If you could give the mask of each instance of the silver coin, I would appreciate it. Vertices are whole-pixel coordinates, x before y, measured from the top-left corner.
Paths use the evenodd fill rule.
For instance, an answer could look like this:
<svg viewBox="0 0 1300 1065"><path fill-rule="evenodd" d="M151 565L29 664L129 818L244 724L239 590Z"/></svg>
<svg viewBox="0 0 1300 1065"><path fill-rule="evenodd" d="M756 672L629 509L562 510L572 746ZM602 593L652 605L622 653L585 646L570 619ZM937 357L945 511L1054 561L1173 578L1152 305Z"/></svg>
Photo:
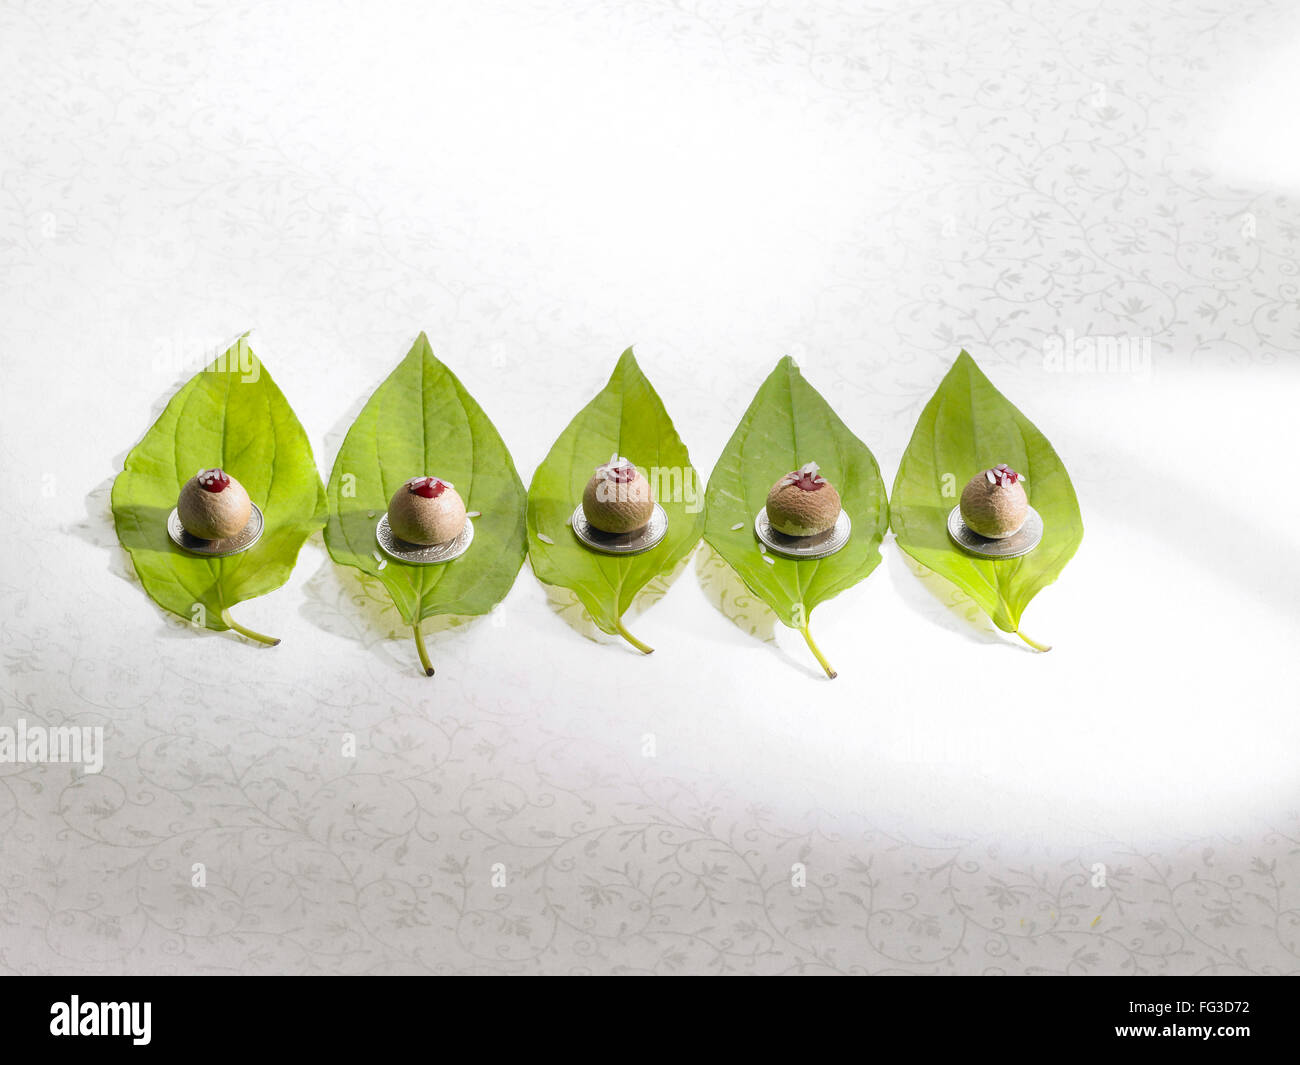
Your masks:
<svg viewBox="0 0 1300 1065"><path fill-rule="evenodd" d="M668 522L666 513L660 505L655 503L649 523L641 529L625 534L609 534L593 527L588 521L581 503L574 511L570 524L575 535L585 546L602 553L620 555L631 555L650 550L659 544L667 534Z"/></svg>
<svg viewBox="0 0 1300 1065"><path fill-rule="evenodd" d="M793 559L820 559L836 553L848 543L851 533L851 521L846 511L842 510L834 526L825 532L809 536L791 536L780 532L772 527L765 508L760 509L754 520L755 535L772 553Z"/></svg>
<svg viewBox="0 0 1300 1065"><path fill-rule="evenodd" d="M168 535L175 544L190 554L207 557L225 557L245 552L259 541L264 530L264 517L257 504L251 504L251 515L243 530L234 536L222 539L207 540L196 537L186 531L175 508L170 513L167 522Z"/></svg>
<svg viewBox="0 0 1300 1065"><path fill-rule="evenodd" d="M962 520L959 505L948 514L947 528L950 539L965 552L979 558L996 560L1021 557L1033 551L1041 542L1044 531L1044 523L1037 511L1030 507L1025 522L1017 532L1003 539L990 539L973 532Z"/></svg>
<svg viewBox="0 0 1300 1065"><path fill-rule="evenodd" d="M463 531L454 539L431 545L412 544L397 537L390 528L386 512L377 523L376 538L384 553L401 562L420 565L445 563L461 556L467 551L473 539L474 531L472 521L467 517Z"/></svg>

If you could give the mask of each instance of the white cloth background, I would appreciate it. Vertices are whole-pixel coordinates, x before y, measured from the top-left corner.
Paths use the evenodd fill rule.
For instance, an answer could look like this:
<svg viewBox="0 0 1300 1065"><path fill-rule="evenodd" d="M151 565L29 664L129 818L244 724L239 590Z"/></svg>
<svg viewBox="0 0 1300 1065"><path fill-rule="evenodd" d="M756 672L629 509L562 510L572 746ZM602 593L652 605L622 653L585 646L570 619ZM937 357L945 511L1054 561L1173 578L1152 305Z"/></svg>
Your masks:
<svg viewBox="0 0 1300 1065"><path fill-rule="evenodd" d="M1283 3L656 3L612 4L22 4L0 8L0 346L3 362L0 721L105 726L105 771L89 778L67 766L0 765L0 970L19 972L1294 972L1300 895L1295 418L1300 160L1289 146L1300 36ZM998 633L952 591L917 578L890 537L877 572L812 615L839 678L828 683L804 648L702 548L667 593L632 622L654 656L585 633L579 611L552 602L526 566L497 615L426 629L438 676L425 680L394 611L310 540L288 585L237 610L245 625L284 637L274 650L187 628L146 599L113 535L106 494L125 454L207 351L245 330L309 431L324 476L358 407L423 331L499 426L525 479L630 343L706 474L765 374L788 352L875 453L890 484L919 411L962 346L1051 439L1073 474L1087 529L1079 555L1026 612L1025 631L1056 646L1043 656ZM1151 338L1150 373L1053 372L1044 351L1064 334Z"/></svg>

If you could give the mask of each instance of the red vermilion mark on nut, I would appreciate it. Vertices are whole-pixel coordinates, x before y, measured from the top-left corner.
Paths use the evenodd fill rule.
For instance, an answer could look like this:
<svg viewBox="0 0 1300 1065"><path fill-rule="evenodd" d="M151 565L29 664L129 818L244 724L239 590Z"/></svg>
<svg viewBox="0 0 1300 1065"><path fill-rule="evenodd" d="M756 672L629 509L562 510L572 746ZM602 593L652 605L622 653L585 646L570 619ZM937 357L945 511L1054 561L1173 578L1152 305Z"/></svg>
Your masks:
<svg viewBox="0 0 1300 1065"><path fill-rule="evenodd" d="M787 474L782 480L783 484L792 485L803 491L814 491L822 488L827 484L826 480L819 475L819 468L817 462L809 462L800 468Z"/></svg>
<svg viewBox="0 0 1300 1065"><path fill-rule="evenodd" d="M437 477L415 477L406 482L407 491L427 499L438 498L451 485Z"/></svg>
<svg viewBox="0 0 1300 1065"><path fill-rule="evenodd" d="M1001 487L1009 487L1022 480L1027 481L1027 477L1012 470L1003 462L996 467L985 471L985 476L989 483Z"/></svg>
<svg viewBox="0 0 1300 1065"><path fill-rule="evenodd" d="M195 477L199 486L210 493L219 493L226 489L231 483L231 479L221 468L211 468L200 471Z"/></svg>
<svg viewBox="0 0 1300 1065"><path fill-rule="evenodd" d="M629 460L616 454L612 455L609 461L597 467L596 473L603 478L619 484L626 484L632 482L636 476L636 469Z"/></svg>

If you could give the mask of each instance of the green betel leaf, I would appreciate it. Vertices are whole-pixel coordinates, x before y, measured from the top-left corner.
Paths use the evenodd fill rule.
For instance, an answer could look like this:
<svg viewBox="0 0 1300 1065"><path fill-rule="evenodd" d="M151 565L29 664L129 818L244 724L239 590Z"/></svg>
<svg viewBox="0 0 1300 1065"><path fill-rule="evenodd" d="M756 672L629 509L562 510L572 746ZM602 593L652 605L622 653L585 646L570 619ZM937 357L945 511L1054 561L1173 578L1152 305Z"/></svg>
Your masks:
<svg viewBox="0 0 1300 1065"><path fill-rule="evenodd" d="M809 621L813 607L866 578L881 560L879 547L888 524L889 507L880 470L870 450L847 427L787 355L762 384L708 479L705 539L740 576L748 588L769 605L785 625L800 631L829 678L837 676L810 636ZM762 552L754 531L754 522L776 480L810 461L817 462L820 472L840 494L842 507L852 522L851 538L843 548L827 558L794 560Z"/></svg>
<svg viewBox="0 0 1300 1065"><path fill-rule="evenodd" d="M306 433L278 387L243 338L183 386L136 447L127 455L122 473L114 481L111 498L116 530L147 593L163 608L195 624L217 631L230 629L258 642L273 645L279 641L236 624L228 612L235 604L278 588L289 578L303 541L325 521L325 496ZM243 486L264 515L264 533L250 550L222 558L205 558L185 553L168 536L167 520L182 487L200 468L221 467Z"/></svg>
<svg viewBox="0 0 1300 1065"><path fill-rule="evenodd" d="M659 396L641 371L629 347L620 358L605 388L569 423L535 473L528 494L528 547L533 570L542 582L574 591L597 627L608 634L621 636L644 654L654 650L628 633L621 619L641 589L652 579L669 573L692 550L700 538L704 519L698 476ZM632 556L603 555L579 543L569 522L596 467L616 454L625 457L649 479L656 500L668 515L667 536L651 550Z"/></svg>
<svg viewBox="0 0 1300 1065"><path fill-rule="evenodd" d="M899 468L892 495L893 528L900 546L919 563L949 580L972 598L1003 631L1016 633L1036 650L1050 650L1019 631L1022 612L1034 596L1057 577L1082 541L1083 529L1077 499L1065 467L1043 434L993 386L964 349L922 412ZM1044 522L1043 541L1029 554L1015 559L981 560L962 552L948 538L946 520L970 477L1002 462L1025 475L1025 492Z"/></svg>
<svg viewBox="0 0 1300 1065"><path fill-rule="evenodd" d="M334 562L361 570L383 582L405 623L411 626L422 666L427 676L434 675L419 623L437 614L478 615L489 613L511 588L525 555L524 489L509 452L496 428L454 374L434 355L426 335L422 332L405 358L371 396L346 435L331 473L328 487L329 517L323 537ZM462 498L474 524L474 538L466 554L442 564L416 565L385 557L380 551L375 529L393 494L410 478L428 475L449 481Z"/></svg>

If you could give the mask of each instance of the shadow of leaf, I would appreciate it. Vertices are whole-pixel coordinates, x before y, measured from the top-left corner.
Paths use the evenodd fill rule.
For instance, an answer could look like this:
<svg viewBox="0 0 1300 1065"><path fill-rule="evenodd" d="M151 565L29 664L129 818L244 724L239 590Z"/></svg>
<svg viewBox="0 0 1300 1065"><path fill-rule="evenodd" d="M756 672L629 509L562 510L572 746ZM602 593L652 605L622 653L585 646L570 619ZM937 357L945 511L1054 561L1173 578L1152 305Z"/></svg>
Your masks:
<svg viewBox="0 0 1300 1065"><path fill-rule="evenodd" d="M363 647L372 648L385 640L409 640L412 633L393 604L387 588L381 581L352 567L338 565L326 554L325 559L303 586L305 600L299 613L322 631L358 641ZM475 618L461 615L440 615L423 620L421 628L426 637L464 626Z"/></svg>
<svg viewBox="0 0 1300 1065"><path fill-rule="evenodd" d="M902 560L904 566L888 565L894 585L904 599L920 612L943 627L981 644L1009 643L975 601L958 587L912 558L895 544L894 557ZM910 576L904 574L904 569L910 571Z"/></svg>
<svg viewBox="0 0 1300 1065"><path fill-rule="evenodd" d="M546 594L548 603L552 610L576 632L595 643L617 645L640 654L620 637L606 633L595 624L590 613L575 592L568 588L539 581ZM624 615L625 622L634 621L662 599L672 585L685 570L693 552L689 552L669 571L653 578L640 590L631 606ZM528 565L531 571L531 555Z"/></svg>
<svg viewBox="0 0 1300 1065"><path fill-rule="evenodd" d="M775 643L775 626L782 623L770 606L748 588L733 569L712 546L705 542L696 559L696 574L701 588L712 604L730 621L748 635L770 643Z"/></svg>

